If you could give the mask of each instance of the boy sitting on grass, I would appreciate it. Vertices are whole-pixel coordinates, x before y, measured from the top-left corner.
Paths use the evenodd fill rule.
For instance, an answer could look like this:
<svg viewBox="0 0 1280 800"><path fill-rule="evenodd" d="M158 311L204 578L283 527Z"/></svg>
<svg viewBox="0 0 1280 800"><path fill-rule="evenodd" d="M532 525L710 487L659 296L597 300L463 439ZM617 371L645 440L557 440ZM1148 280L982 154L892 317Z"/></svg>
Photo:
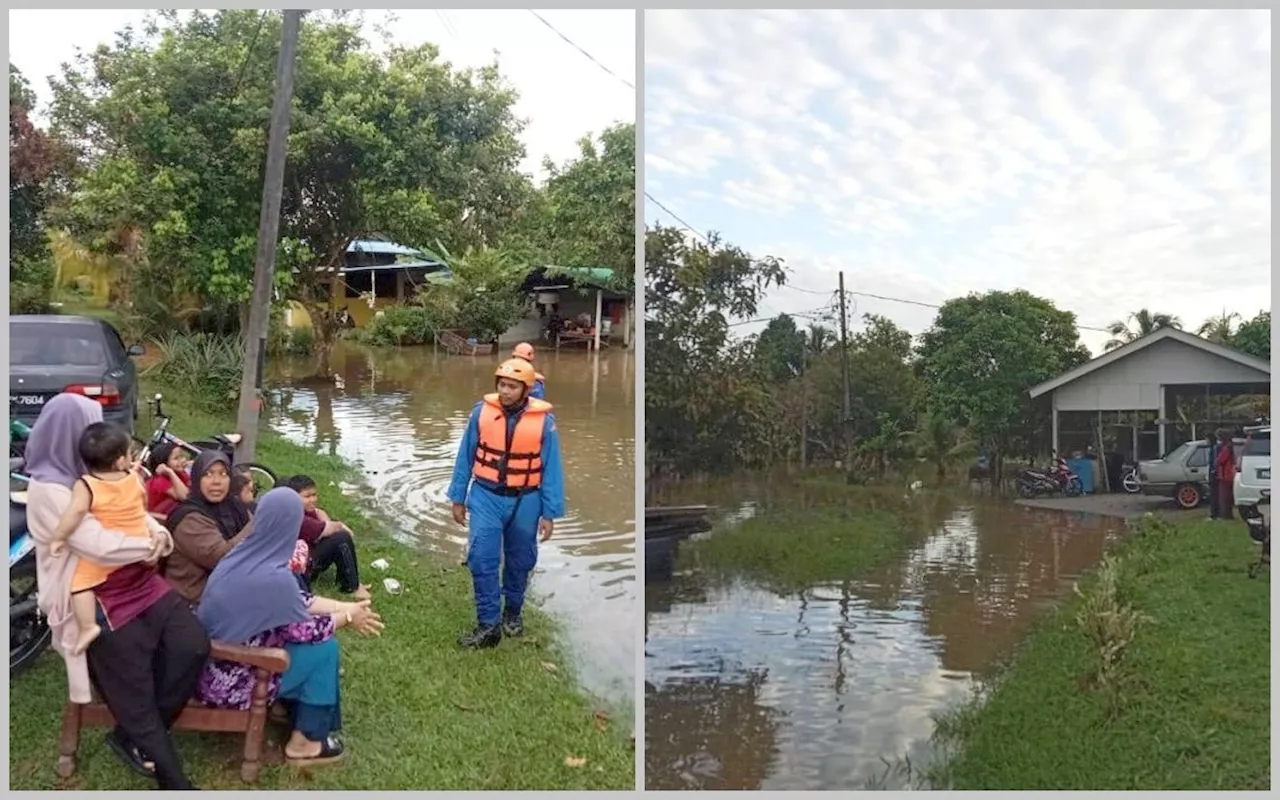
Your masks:
<svg viewBox="0 0 1280 800"><path fill-rule="evenodd" d="M344 523L331 519L327 513L317 507L318 489L316 482L308 475L295 475L284 483L300 495L304 506L304 516L298 537L309 546L310 566L305 575L308 586L331 565L335 567L340 591L350 594L358 601L372 598L368 586L359 583L358 562L352 532Z"/></svg>

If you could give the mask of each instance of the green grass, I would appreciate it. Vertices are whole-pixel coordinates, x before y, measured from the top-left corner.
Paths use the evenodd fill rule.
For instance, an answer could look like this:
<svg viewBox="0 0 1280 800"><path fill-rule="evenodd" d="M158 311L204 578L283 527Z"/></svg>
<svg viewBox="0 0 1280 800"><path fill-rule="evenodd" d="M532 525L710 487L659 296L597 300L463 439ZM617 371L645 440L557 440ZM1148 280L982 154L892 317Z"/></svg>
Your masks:
<svg viewBox="0 0 1280 800"><path fill-rule="evenodd" d="M850 579L887 564L936 526L950 507L950 499L943 494L921 493L906 501L901 490L870 489L842 486L839 498L819 493L810 505L788 503L768 508L753 518L682 546L678 556L682 566L695 566L712 575L747 578L757 584L782 593L802 589L825 581Z"/></svg>
<svg viewBox="0 0 1280 800"><path fill-rule="evenodd" d="M1239 523L1193 521L1175 525L1146 523L1116 550L1121 600L1151 619L1140 624L1121 663L1120 711L1114 713L1104 694L1091 688L1090 678L1099 662L1099 649L1086 638L1076 621L1084 602L1078 596L1047 617L1024 640L1022 648L990 683L986 696L938 720L937 739L952 756L933 770L933 784L976 790L1088 790L1267 789L1270 785L1270 578L1267 572L1254 581L1246 578L1246 566L1258 553ZM1088 596L1096 580L1081 587Z"/></svg>
<svg viewBox="0 0 1280 800"><path fill-rule="evenodd" d="M597 717L598 705L582 693L560 648L552 620L531 608L526 613L526 639L505 641L496 651L463 652L454 641L474 620L469 573L461 567L394 541L369 508L341 494L339 483L360 483L357 475L341 461L316 454L271 434L263 435L255 458L283 475L303 472L316 479L321 489L321 506L356 530L363 578L374 584L375 605L387 626L381 638L365 639L342 631L344 739L350 752L345 764L304 773L282 765L278 746L285 733L273 725L269 732L268 762L258 788L375 789L634 789L634 755L627 726ZM10 685L10 785L12 789L148 789L153 785L129 772L104 745L100 729L83 732L77 774L63 783L55 774L59 720L66 693L62 661L51 651ZM197 785L206 789L239 787L240 738L232 735L177 733L178 748ZM195 411L193 404L166 393L166 412L174 416L173 431L195 440L232 427L228 420ZM404 584L404 593L390 597L379 586L381 575L367 565L381 556L392 564L387 574ZM316 589L331 596L337 591L327 575ZM580 766L568 766L565 759L586 759ZM150 425L144 412L138 428Z"/></svg>

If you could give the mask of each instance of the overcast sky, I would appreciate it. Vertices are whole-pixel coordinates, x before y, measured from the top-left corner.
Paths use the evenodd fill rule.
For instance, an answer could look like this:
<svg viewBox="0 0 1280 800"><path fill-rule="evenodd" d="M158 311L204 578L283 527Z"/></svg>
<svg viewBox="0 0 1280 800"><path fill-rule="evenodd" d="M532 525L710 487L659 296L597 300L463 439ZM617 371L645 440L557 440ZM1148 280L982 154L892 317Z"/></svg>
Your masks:
<svg viewBox="0 0 1280 800"><path fill-rule="evenodd" d="M391 30L397 44L414 45L430 41L439 47L443 58L459 66L481 66L492 61L496 49L503 74L520 92L517 114L530 120L523 137L528 153L523 170L539 175L544 154L559 162L577 155L576 141L585 133L597 133L615 122L635 120L635 92L594 64L526 10L397 10ZM10 10L10 62L22 69L43 103L51 99L46 76L58 73L60 63L73 60L77 47L89 51L104 41L110 43L116 31L131 23L138 29L147 12L139 10ZM635 12L627 10L562 10L538 12L544 19L622 79L635 84L636 45ZM384 19L388 11L365 11L366 27ZM383 40L368 29L368 38L376 47Z"/></svg>
<svg viewBox="0 0 1280 800"><path fill-rule="evenodd" d="M1024 11L770 12L648 11L645 24L645 189L694 228L715 231L755 254L785 258L796 287L832 291L843 268L849 289L934 304L976 290L1024 288L1076 313L1080 325L1100 327L1141 307L1178 314L1190 329L1225 307L1249 316L1270 305L1270 19L1268 11ZM884 313L916 334L929 326L933 310L855 295L856 313ZM760 315L810 310L827 302L823 295L783 288L774 292ZM1107 335L1083 330L1082 338L1096 353ZM675 220L647 201L646 222Z"/></svg>

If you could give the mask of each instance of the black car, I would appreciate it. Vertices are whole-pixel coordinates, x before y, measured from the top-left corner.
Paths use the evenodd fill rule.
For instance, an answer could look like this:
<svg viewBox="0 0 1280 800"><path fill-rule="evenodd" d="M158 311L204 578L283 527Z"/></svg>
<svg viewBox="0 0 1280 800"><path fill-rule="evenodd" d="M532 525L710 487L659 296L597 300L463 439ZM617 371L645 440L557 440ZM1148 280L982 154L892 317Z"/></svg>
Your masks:
<svg viewBox="0 0 1280 800"><path fill-rule="evenodd" d="M18 315L10 317L10 416L29 425L33 424L47 401L61 392L72 392L84 395L102 405L105 419L120 424L132 433L138 412L139 396L137 369L131 358L145 353L141 345L126 346L115 328L105 321L90 317L51 315Z"/></svg>

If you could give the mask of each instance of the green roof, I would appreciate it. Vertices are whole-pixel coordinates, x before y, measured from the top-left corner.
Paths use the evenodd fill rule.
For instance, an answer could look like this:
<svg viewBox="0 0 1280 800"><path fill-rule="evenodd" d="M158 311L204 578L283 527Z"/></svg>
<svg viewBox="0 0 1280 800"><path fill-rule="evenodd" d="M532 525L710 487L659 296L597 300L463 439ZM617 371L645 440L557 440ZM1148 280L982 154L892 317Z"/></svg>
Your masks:
<svg viewBox="0 0 1280 800"><path fill-rule="evenodd" d="M546 272L564 275L580 285L587 285L599 288L608 288L614 276L614 272L611 268L595 267L591 268L579 267L565 267L553 265L546 265L541 268Z"/></svg>

